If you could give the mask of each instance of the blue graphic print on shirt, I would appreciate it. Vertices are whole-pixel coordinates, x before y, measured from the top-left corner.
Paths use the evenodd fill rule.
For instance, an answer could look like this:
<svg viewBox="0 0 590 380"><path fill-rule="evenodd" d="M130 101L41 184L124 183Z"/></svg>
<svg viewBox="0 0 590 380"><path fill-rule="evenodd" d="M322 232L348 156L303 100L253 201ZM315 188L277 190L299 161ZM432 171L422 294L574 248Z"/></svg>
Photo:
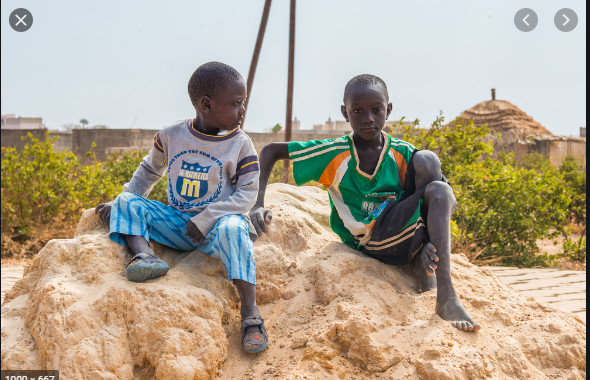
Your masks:
<svg viewBox="0 0 590 380"><path fill-rule="evenodd" d="M179 153L171 160L168 166L168 173L169 191L171 204L180 210L185 210L197 207L214 201L219 195L223 186L223 165L220 160L209 154L198 150L187 150ZM173 186L173 179L170 174L174 165L182 165L176 172L179 173ZM193 202L196 200L205 197L211 188L216 190L206 199L199 202ZM177 198L185 199L184 201Z"/></svg>
<svg viewBox="0 0 590 380"><path fill-rule="evenodd" d="M192 201L202 197L207 193L208 187L209 170L212 166L201 166L198 162L192 163L182 160L182 168L180 169L176 184L176 192L187 201Z"/></svg>

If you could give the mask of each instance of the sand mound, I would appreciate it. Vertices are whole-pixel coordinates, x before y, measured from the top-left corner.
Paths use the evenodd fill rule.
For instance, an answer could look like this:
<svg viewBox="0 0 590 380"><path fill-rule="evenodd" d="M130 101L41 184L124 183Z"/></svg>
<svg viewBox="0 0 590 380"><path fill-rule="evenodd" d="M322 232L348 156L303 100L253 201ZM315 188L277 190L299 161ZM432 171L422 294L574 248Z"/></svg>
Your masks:
<svg viewBox="0 0 590 380"><path fill-rule="evenodd" d="M110 241L91 209L83 214L74 239L49 241L26 270L24 278L7 294L2 309L2 369L59 369L63 379L105 378L122 379L290 378L456 379L471 378L585 378L586 324L576 317L519 294L488 271L471 265L463 255L453 255L453 279L467 310L484 328L478 333L460 332L434 314L435 291L419 295L413 290L414 280L400 269L380 263L342 245L328 227L329 206L327 194L319 189L278 184L269 186L266 203L275 213L270 235L263 236L256 243L258 301L270 335L270 347L265 353L251 356L240 352L239 299L220 262L197 251L182 254L157 246L157 253L172 266L168 276L139 285L126 280L123 270L127 250Z"/></svg>

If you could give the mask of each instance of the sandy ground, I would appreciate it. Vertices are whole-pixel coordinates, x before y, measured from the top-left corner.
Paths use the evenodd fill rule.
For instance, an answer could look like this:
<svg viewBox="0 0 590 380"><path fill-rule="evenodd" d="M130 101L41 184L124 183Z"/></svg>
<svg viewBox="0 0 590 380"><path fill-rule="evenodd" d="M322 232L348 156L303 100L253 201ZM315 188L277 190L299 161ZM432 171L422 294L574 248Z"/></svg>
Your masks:
<svg viewBox="0 0 590 380"><path fill-rule="evenodd" d="M414 278L400 268L383 264L342 245L329 229L329 204L326 194L317 188L274 184L267 189L267 206L274 211L270 231L256 242L257 301L269 333L269 349L257 355L246 355L240 349L239 298L220 261L197 251L180 254L154 244L158 255L172 268L166 276L144 283L130 283L122 271L127 255L126 249L111 241L92 209L82 215L74 239L51 240L24 271L24 277L6 294L2 307L2 369L59 368L63 378L177 379L362 379L471 379L476 378L563 379L585 379L586 364L585 283L584 272L574 274L564 271L474 267L463 254L452 255L453 282L466 309L483 327L477 334L459 331L435 314L436 292L416 293ZM548 291L553 299L541 302L524 291ZM580 303L572 309L585 317L559 309L564 299ZM8 271L18 278L21 268L1 268ZM563 291L557 283L578 288ZM520 293L515 287L529 284ZM568 297L572 293L581 293L581 297Z"/></svg>
<svg viewBox="0 0 590 380"><path fill-rule="evenodd" d="M548 303L564 311L575 314L586 321L586 271L574 271L554 269L525 269L510 267L484 267L490 270L498 277L518 291L528 296L534 297L541 302ZM25 263L18 265L1 265L1 297L3 302L5 293L22 277Z"/></svg>
<svg viewBox="0 0 590 380"><path fill-rule="evenodd" d="M0 303L4 301L5 293L12 288L15 282L22 278L25 264L17 265L10 265L2 263L1 268L1 299Z"/></svg>

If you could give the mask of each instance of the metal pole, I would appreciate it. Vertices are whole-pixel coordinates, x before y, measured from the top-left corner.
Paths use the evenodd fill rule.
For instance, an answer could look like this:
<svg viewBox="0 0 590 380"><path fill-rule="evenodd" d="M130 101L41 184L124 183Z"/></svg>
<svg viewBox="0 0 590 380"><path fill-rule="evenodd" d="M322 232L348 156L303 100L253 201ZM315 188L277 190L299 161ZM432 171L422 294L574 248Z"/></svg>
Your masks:
<svg viewBox="0 0 590 380"><path fill-rule="evenodd" d="M287 142L291 141L292 135L292 114L293 92L294 64L295 27L295 16L296 0L290 0L290 20L289 43L288 81L287 98L287 103L285 129L285 141ZM289 160L283 160L283 169L282 182L287 184L288 180L290 162Z"/></svg>
<svg viewBox="0 0 590 380"><path fill-rule="evenodd" d="M266 0L264 7L254 51L253 54L249 71L247 81L247 97L245 101L244 107L247 111L247 109L256 69L259 56L264 36L269 14L271 3L272 0ZM243 128L245 121L246 114L245 113L241 126Z"/></svg>

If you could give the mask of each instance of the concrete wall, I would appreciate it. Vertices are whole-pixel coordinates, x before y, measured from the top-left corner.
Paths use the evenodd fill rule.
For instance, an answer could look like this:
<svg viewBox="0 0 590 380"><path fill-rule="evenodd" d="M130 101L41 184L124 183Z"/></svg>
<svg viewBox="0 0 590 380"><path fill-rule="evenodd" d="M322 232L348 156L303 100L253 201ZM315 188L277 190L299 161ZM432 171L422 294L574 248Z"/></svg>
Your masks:
<svg viewBox="0 0 590 380"><path fill-rule="evenodd" d="M98 160L104 160L108 154L142 149L149 150L152 146L153 137L157 130L124 129L75 129L70 132L52 131L51 136L61 136L54 144L55 151L71 150L87 163L86 152L94 151ZM504 146L505 150L513 152L517 158L522 157L528 153L535 152L549 157L552 164L558 166L567 155L574 156L582 165L586 166L586 139L573 137L549 137L534 140L530 142L517 142ZM39 139L44 139L46 130L41 129L25 130L11 130L3 129L1 132L2 146L9 146L21 149L25 146L21 138L28 133ZM316 139L326 139L339 137L351 131L323 131L301 130L293 132L292 139L296 141L306 141ZM247 132L252 140L257 151L261 150L267 143L284 141L284 131L276 133L263 133ZM97 145L92 148L93 141Z"/></svg>
<svg viewBox="0 0 590 380"><path fill-rule="evenodd" d="M1 146L6 147L13 147L19 150L23 148L26 142L21 140L25 136L30 132L33 136L33 137L41 140L45 140L46 133L49 132L51 137L60 137L54 141L53 148L60 153L66 150L71 150L72 140L71 136L73 135L68 131L49 131L46 129L39 129L35 128L35 129L26 130L6 129L1 130Z"/></svg>
<svg viewBox="0 0 590 380"><path fill-rule="evenodd" d="M77 155L84 158L87 151L94 151L98 160L104 160L108 154L116 152L127 152L131 150L136 150L143 149L147 150L151 149L153 142L153 137L159 130L119 129L74 129L72 137L72 151ZM324 131L321 134L316 132L302 130L304 131L293 131L293 140L305 141L315 139L326 139L339 137L346 133L346 131ZM273 142L284 141L284 132L272 133L261 133L247 132L253 142L256 150L260 151L264 145ZM96 143L96 147L92 148L92 142Z"/></svg>
<svg viewBox="0 0 590 380"><path fill-rule="evenodd" d="M537 139L527 143L523 142L517 142L503 146L506 151L514 153L516 158L521 158L530 153L537 153L544 156L548 156L550 161L553 166L559 166L566 156L573 156L581 165L586 166L586 138L564 137L550 137Z"/></svg>
<svg viewBox="0 0 590 380"><path fill-rule="evenodd" d="M50 137L58 137L53 144L54 150L58 152L62 152L66 150L72 150L72 131L57 131L53 130L55 131L50 131Z"/></svg>
<svg viewBox="0 0 590 380"><path fill-rule="evenodd" d="M317 139L327 139L340 137L349 132L345 131L321 131L302 130L298 131L292 131L292 141L305 141ZM284 141L284 132L282 131L277 133L261 133L247 132L258 152L267 144L273 142L280 142Z"/></svg>
<svg viewBox="0 0 590 380"><path fill-rule="evenodd" d="M34 138L38 138L40 140L45 140L45 136L47 129L3 129L0 131L1 135L1 147L11 147L15 148L19 150L23 149L26 142L20 139L30 133L31 133Z"/></svg>
<svg viewBox="0 0 590 380"><path fill-rule="evenodd" d="M72 132L72 151L84 161L87 161L86 152L95 152L97 160L101 161L105 159L107 155L107 151L112 152L117 148L125 148L132 147L140 149L150 149L153 141L153 137L159 130L123 129L74 129ZM96 146L92 147L93 142Z"/></svg>
<svg viewBox="0 0 590 380"><path fill-rule="evenodd" d="M586 164L586 141L578 141L571 139L566 140L552 141L550 147L550 151L549 155L551 163L555 166L560 165L563 160L566 156L572 156L576 158L579 163L585 166Z"/></svg>

